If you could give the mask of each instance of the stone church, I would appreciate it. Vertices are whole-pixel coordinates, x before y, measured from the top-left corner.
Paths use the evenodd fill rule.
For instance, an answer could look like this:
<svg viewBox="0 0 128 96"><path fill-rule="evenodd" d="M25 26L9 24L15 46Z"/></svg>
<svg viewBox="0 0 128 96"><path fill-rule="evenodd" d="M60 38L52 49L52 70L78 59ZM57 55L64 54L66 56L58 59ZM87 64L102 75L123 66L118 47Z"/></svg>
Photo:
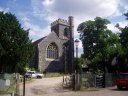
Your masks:
<svg viewBox="0 0 128 96"><path fill-rule="evenodd" d="M51 23L51 33L48 35L34 42L33 43L36 48L36 51L34 56L30 65L30 67L33 67L37 69L41 72L57 72L72 73L74 70L74 30L73 17L69 15L68 20L59 19Z"/></svg>

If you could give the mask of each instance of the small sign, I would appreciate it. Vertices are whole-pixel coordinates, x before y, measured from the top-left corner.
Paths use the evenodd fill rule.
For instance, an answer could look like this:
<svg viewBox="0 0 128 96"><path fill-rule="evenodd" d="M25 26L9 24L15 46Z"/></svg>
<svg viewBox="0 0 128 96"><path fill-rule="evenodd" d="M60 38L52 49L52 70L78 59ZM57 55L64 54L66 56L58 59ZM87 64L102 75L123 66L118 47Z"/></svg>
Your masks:
<svg viewBox="0 0 128 96"><path fill-rule="evenodd" d="M5 81L2 79L0 79L0 89L3 89L5 86Z"/></svg>
<svg viewBox="0 0 128 96"><path fill-rule="evenodd" d="M7 79L5 84L6 86L10 86L10 80Z"/></svg>

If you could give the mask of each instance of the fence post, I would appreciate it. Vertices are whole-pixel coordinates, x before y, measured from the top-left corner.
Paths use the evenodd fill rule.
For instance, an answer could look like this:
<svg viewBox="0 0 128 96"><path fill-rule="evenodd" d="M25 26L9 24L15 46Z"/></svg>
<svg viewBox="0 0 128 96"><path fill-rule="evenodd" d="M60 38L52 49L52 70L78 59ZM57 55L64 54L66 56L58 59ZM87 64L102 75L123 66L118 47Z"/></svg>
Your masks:
<svg viewBox="0 0 128 96"><path fill-rule="evenodd" d="M94 73L94 86L97 87L96 84L96 75Z"/></svg>
<svg viewBox="0 0 128 96"><path fill-rule="evenodd" d="M19 73L16 73L16 96L19 96Z"/></svg>
<svg viewBox="0 0 128 96"><path fill-rule="evenodd" d="M77 90L80 90L80 82L81 84L80 79L80 73L77 73Z"/></svg>
<svg viewBox="0 0 128 96"><path fill-rule="evenodd" d="M11 94L11 96L14 96L14 90Z"/></svg>
<svg viewBox="0 0 128 96"><path fill-rule="evenodd" d="M76 80L76 70L73 74L72 85L74 91L76 91L76 86L77 88L76 83L77 83Z"/></svg>
<svg viewBox="0 0 128 96"><path fill-rule="evenodd" d="M78 73L76 73L76 90L78 90Z"/></svg>
<svg viewBox="0 0 128 96"><path fill-rule="evenodd" d="M74 91L75 89L75 74L73 72L72 77L72 87Z"/></svg>
<svg viewBox="0 0 128 96"><path fill-rule="evenodd" d="M23 77L23 96L25 96L25 74Z"/></svg>

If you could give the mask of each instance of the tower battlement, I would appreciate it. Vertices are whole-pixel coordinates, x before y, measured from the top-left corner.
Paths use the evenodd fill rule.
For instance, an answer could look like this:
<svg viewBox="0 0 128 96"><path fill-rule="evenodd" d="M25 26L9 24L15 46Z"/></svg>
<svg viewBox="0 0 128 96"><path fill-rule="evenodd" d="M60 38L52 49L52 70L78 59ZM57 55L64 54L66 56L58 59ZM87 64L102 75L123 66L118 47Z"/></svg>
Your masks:
<svg viewBox="0 0 128 96"><path fill-rule="evenodd" d="M68 39L71 39L74 35L72 34L74 34L73 30L74 26L74 21L73 23L74 19L73 21L73 16L69 16L67 20L63 19L60 19L60 18L52 23L51 24L51 32L55 32L56 33L58 37L63 39L64 37L64 34L68 34L66 35L65 36L67 36Z"/></svg>
<svg viewBox="0 0 128 96"><path fill-rule="evenodd" d="M58 24L69 25L69 22L67 20L61 19L59 17L59 19L51 23L51 27L52 27Z"/></svg>

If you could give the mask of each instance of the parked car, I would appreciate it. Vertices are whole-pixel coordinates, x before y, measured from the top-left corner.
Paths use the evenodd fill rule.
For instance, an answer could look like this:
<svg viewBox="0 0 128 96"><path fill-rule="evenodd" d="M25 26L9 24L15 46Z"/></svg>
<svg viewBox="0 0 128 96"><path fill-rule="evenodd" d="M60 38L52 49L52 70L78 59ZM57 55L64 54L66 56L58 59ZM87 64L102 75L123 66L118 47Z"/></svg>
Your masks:
<svg viewBox="0 0 128 96"><path fill-rule="evenodd" d="M38 72L36 72L36 78L40 78L44 77L44 74L42 74Z"/></svg>
<svg viewBox="0 0 128 96"><path fill-rule="evenodd" d="M42 78L44 75L35 71L29 71L27 72L26 72L25 76L28 78Z"/></svg>
<svg viewBox="0 0 128 96"><path fill-rule="evenodd" d="M116 79L116 84L118 89L121 89L125 87L126 88L128 88L128 73L120 73Z"/></svg>

